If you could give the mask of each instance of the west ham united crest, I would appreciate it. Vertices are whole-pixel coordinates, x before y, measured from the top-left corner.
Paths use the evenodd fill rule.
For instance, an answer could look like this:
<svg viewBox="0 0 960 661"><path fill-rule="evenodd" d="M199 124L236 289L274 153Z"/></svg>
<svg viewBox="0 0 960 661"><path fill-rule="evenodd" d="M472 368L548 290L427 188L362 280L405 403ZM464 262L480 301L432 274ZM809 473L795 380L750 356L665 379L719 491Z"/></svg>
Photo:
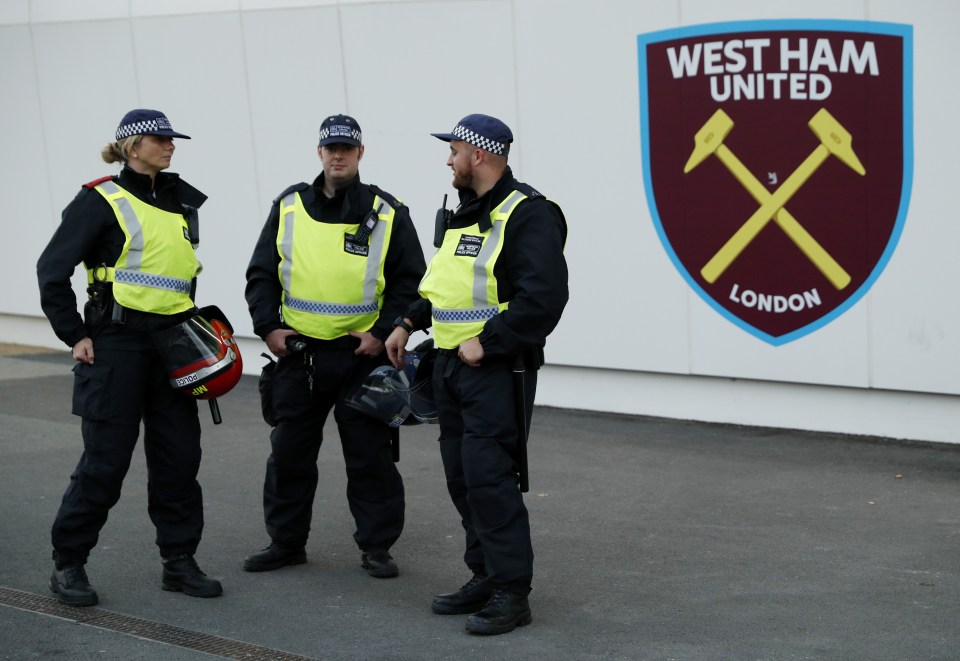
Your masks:
<svg viewBox="0 0 960 661"><path fill-rule="evenodd" d="M905 222L912 177L912 31L910 26L868 22L789 20L705 25L638 36L643 167L647 198L660 239L682 276L714 309L750 334L779 346L815 331L840 316L870 289L891 257Z"/></svg>

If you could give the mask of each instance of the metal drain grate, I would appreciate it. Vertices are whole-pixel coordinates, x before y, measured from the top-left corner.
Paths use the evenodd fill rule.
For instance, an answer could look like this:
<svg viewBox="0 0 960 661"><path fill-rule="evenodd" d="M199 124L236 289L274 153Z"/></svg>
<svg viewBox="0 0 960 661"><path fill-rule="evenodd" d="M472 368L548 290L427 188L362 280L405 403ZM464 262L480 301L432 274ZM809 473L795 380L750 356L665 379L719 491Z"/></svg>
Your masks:
<svg viewBox="0 0 960 661"><path fill-rule="evenodd" d="M207 634L138 618L93 607L73 607L62 604L58 599L29 593L0 586L0 604L27 611L53 616L102 629L126 634L175 646L199 651L224 658L248 661L318 661L311 658Z"/></svg>

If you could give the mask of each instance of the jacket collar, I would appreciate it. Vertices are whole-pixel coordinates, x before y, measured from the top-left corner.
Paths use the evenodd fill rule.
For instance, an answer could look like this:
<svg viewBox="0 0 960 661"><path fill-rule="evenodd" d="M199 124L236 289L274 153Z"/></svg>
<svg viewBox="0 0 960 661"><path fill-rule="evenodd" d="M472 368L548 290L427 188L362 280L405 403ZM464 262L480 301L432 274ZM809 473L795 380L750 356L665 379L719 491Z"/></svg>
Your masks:
<svg viewBox="0 0 960 661"><path fill-rule="evenodd" d="M333 198L327 198L323 191L324 175L322 171L313 182L312 189L317 207L335 206L339 207L341 220L348 220L359 214L365 214L371 204L363 204L363 198L365 189L361 184L359 175L354 178L348 185L337 190Z"/></svg>
<svg viewBox="0 0 960 661"><path fill-rule="evenodd" d="M127 186L135 190L133 191L148 197L153 197L155 193L158 194L176 186L179 179L179 175L175 173L158 172L152 181L149 175L137 172L125 164L118 178Z"/></svg>
<svg viewBox="0 0 960 661"><path fill-rule="evenodd" d="M116 179L121 186L143 200L154 205L158 204L164 208L171 206L170 210L179 213L179 205L186 205L195 208L200 208L207 199L206 195L185 181L176 173L159 172L152 183L148 175L141 174L125 165Z"/></svg>
<svg viewBox="0 0 960 661"><path fill-rule="evenodd" d="M455 217L467 218L479 214L478 222L480 231L484 232L489 230L492 226L490 218L490 213L512 190L513 177L511 168L507 167L501 177L491 189L479 197L471 190L460 190L460 205L455 213Z"/></svg>

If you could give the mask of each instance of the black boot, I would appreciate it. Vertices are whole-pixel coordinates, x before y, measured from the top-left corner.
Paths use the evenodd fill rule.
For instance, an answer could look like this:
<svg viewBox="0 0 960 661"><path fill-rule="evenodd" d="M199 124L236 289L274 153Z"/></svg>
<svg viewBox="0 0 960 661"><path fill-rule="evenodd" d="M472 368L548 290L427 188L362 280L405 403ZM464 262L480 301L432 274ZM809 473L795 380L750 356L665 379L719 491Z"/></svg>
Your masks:
<svg viewBox="0 0 960 661"><path fill-rule="evenodd" d="M438 595L434 599L431 606L432 612L443 615L476 613L488 602L493 592L493 587L487 582L485 573L477 572L470 580L457 591Z"/></svg>
<svg viewBox="0 0 960 661"><path fill-rule="evenodd" d="M250 555L243 561L243 570L250 572L257 572L275 570L284 566L302 564L306 563L306 554L303 547L285 547L273 542L268 547L261 551Z"/></svg>
<svg viewBox="0 0 960 661"><path fill-rule="evenodd" d="M527 596L509 592L498 587L483 609L467 618L465 627L467 632L479 634L501 634L510 632L519 626L523 626L531 623L532 619Z"/></svg>
<svg viewBox="0 0 960 661"><path fill-rule="evenodd" d="M57 596L60 602L73 606L90 606L98 604L98 595L89 583L83 564L66 565L61 568L55 568L50 580L50 588Z"/></svg>
<svg viewBox="0 0 960 661"><path fill-rule="evenodd" d="M378 578L398 577L399 571L397 564L393 561L392 557L386 549L379 547L373 547L363 551L361 562L363 568L372 576Z"/></svg>
<svg viewBox="0 0 960 661"><path fill-rule="evenodd" d="M181 554L163 560L163 570L162 589L172 591L181 591L189 596L202 597L213 597L221 595L223 591L220 582L209 578L202 572L191 554Z"/></svg>

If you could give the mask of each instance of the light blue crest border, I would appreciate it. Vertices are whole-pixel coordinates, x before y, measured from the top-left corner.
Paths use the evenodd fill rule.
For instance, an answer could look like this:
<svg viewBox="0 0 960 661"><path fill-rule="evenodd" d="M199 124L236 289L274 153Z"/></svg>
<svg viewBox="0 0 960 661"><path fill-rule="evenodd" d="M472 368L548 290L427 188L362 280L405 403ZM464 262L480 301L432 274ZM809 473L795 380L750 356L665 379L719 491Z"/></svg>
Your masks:
<svg viewBox="0 0 960 661"><path fill-rule="evenodd" d="M770 20L740 21L706 24L666 30L638 35L637 40L638 51L642 165L646 197L657 233L673 264L688 283L706 303L728 320L754 336L774 346L779 346L808 335L833 321L853 306L868 292L885 268L898 244L909 206L913 175L913 25L865 21L805 19ZM665 233L654 196L650 174L648 94L646 47L651 44L685 38L727 33L790 30L857 32L898 36L903 39L903 180L898 215L889 242L874 269L858 290L827 315L801 328L779 337L772 336L739 319L716 301L698 284L678 258Z"/></svg>

